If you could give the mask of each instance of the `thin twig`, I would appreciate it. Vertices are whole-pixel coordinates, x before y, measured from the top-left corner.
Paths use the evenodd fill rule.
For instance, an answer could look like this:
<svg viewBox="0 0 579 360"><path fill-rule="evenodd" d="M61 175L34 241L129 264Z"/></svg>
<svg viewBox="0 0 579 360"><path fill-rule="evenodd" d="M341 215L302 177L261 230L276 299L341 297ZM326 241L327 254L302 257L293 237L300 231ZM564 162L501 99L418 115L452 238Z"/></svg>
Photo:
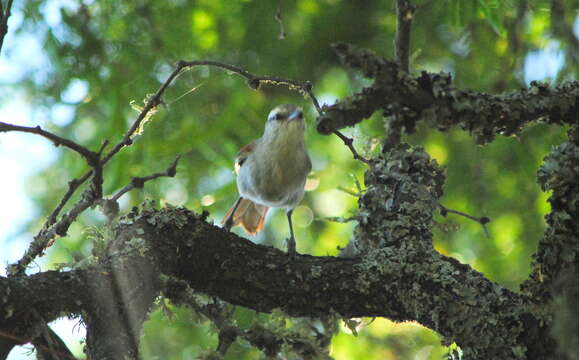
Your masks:
<svg viewBox="0 0 579 360"><path fill-rule="evenodd" d="M76 359L66 344L47 324L43 324L41 332L32 342L38 354L38 358L41 358L45 360L76 360Z"/></svg>
<svg viewBox="0 0 579 360"><path fill-rule="evenodd" d="M126 146L130 146L133 142L133 136L140 127L142 123L147 117L150 111L157 107L161 102L161 98L168 87L179 74L185 66L183 66L182 62L179 62L174 70L153 96L150 97L133 123L120 142L115 145L103 158L102 163L104 165L123 148Z"/></svg>
<svg viewBox="0 0 579 360"><path fill-rule="evenodd" d="M312 86L311 82L268 76L262 76L253 74L241 68L236 66L215 61L180 61L177 68L190 67L201 65L212 66L227 70L246 78L248 84L253 90L258 90L262 83L270 83L287 86L291 90L298 90L303 96L307 95L311 100L319 115L322 115L324 112L319 103L312 90ZM368 164L372 164L371 160L366 159L359 154L353 146L353 140L344 135L337 130L332 132L339 137L350 150L352 153L354 158Z"/></svg>
<svg viewBox="0 0 579 360"><path fill-rule="evenodd" d="M84 183L90 176L93 172L89 171L79 178L72 180L68 182L68 189L56 208L52 212L43 227L43 230L45 230L56 222L58 216L65 205L72 196L76 191L80 185Z"/></svg>
<svg viewBox="0 0 579 360"><path fill-rule="evenodd" d="M443 217L446 217L448 213L451 213L462 216L469 219L479 223L482 226L486 236L490 238L490 235L486 226L491 220L491 219L485 216L481 217L476 217L460 211L447 208L441 204L439 202L440 212Z"/></svg>
<svg viewBox="0 0 579 360"><path fill-rule="evenodd" d="M165 171L161 172L155 173L151 175L143 177L133 177L130 183L117 192L117 193L109 199L112 201L118 201L119 198L126 193L136 188L142 188L146 182L160 177L174 177L176 173L176 168L181 156L180 154L173 162Z"/></svg>
<svg viewBox="0 0 579 360"><path fill-rule="evenodd" d="M36 134L44 137L52 141L56 147L61 146L61 145L70 149L78 153L86 159L90 163L88 164L94 163L98 155L96 153L89 150L85 147L80 145L73 141L66 139L47 131L43 129L39 126L33 127L22 126L9 124L8 123L0 122L0 133L3 132L13 131L29 133Z"/></svg>
<svg viewBox="0 0 579 360"><path fill-rule="evenodd" d="M8 27L7 23L9 18L11 14L11 10L13 1L12 0L8 0L5 9L2 8L1 0L0 3L0 51L1 51L3 44L4 38L8 31Z"/></svg>
<svg viewBox="0 0 579 360"><path fill-rule="evenodd" d="M282 0L279 0L278 7L276 13L274 17L277 22L279 23L280 29L280 33L278 39L280 40L284 40L287 34L283 23L281 8L282 6Z"/></svg>
<svg viewBox="0 0 579 360"><path fill-rule="evenodd" d="M354 159L359 160L371 166L372 162L372 161L361 156L356 150L353 145L353 139L346 136L337 130L333 130L332 132L339 137L350 150L352 152Z"/></svg>
<svg viewBox="0 0 579 360"><path fill-rule="evenodd" d="M416 10L415 6L411 4L409 0L396 0L397 28L395 40L395 47L396 57L401 69L406 72L409 72L409 63L410 43L411 25L415 10Z"/></svg>
<svg viewBox="0 0 579 360"><path fill-rule="evenodd" d="M579 62L579 40L574 33L572 24L567 24L565 21L565 2L562 0L551 0L551 30L553 34L566 42L569 49L568 54L571 59L570 63L575 62Z"/></svg>
<svg viewBox="0 0 579 360"><path fill-rule="evenodd" d="M147 117L149 113L161 103L161 97L170 84L178 75L184 67L181 61L175 69L157 91L154 95L150 97L134 122L124 136L122 140L118 143L101 159L99 155L104 149L108 142L103 143L98 154L95 154L97 161L92 164L92 169L80 177L69 182L69 188L57 207L52 213L47 221L32 242L22 258L15 264L9 267L10 274L23 274L27 266L48 247L56 236L65 236L71 223L83 212L102 198L102 170L106 163L122 149L127 146L131 145L133 136ZM80 199L69 212L64 215L57 221L57 217L67 203L79 187L93 175L93 180L90 187L83 194Z"/></svg>

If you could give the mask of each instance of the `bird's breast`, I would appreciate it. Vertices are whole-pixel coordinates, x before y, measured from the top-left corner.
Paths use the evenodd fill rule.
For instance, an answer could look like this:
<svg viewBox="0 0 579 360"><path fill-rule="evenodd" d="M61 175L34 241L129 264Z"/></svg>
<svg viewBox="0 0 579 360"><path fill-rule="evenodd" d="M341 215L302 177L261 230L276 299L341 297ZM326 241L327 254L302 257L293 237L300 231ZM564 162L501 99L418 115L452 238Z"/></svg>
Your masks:
<svg viewBox="0 0 579 360"><path fill-rule="evenodd" d="M302 143L300 148L274 148L268 147L256 148L241 168L238 177L238 189L241 195L261 204L274 207L291 207L303 197L304 184L310 169L309 157Z"/></svg>

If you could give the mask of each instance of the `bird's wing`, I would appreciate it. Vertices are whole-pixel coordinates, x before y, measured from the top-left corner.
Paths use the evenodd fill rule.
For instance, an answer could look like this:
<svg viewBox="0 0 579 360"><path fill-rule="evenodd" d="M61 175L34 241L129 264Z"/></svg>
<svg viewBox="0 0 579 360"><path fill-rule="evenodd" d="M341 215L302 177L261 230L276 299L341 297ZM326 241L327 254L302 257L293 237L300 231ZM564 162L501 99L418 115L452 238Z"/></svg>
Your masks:
<svg viewBox="0 0 579 360"><path fill-rule="evenodd" d="M239 152L237 153L234 166L235 166L235 172L238 173L241 167L246 160L249 155L253 152L257 140L255 140L241 148Z"/></svg>

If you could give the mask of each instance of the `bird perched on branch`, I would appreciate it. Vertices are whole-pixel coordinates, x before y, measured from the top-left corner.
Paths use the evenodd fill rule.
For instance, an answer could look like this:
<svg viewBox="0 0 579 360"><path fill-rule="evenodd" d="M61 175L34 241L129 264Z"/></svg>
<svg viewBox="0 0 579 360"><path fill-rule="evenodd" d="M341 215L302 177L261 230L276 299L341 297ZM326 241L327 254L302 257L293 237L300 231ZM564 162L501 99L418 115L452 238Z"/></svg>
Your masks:
<svg viewBox="0 0 579 360"><path fill-rule="evenodd" d="M240 197L221 221L225 228L229 230L232 226L241 225L246 232L253 235L263 229L266 214L270 207L285 208L290 230L290 237L287 242L289 256L294 256L296 252L296 246L292 223L292 212L302 199L304 195L304 188L307 176L311 170L311 162L305 146L305 123L302 109L294 105L284 104L276 107L269 113L264 132L262 137L243 147L237 155L235 162L235 169L237 173L237 186Z"/></svg>

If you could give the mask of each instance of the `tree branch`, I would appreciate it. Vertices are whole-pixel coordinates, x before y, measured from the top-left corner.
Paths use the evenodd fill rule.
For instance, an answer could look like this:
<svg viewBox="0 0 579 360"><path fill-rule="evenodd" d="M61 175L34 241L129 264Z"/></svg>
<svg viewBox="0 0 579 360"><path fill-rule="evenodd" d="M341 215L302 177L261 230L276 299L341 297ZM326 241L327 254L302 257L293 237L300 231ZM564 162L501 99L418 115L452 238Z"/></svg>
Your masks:
<svg viewBox="0 0 579 360"><path fill-rule="evenodd" d="M31 341L38 354L38 359L47 360L76 360L76 359L70 350L59 336L46 324L45 328L37 338Z"/></svg>
<svg viewBox="0 0 579 360"><path fill-rule="evenodd" d="M579 177L579 146L570 142L566 142L558 146L553 147L550 153L544 160L538 172L538 181L543 191L553 191L548 201L551 205L551 212L546 216L547 226L544 236L539 243L537 251L533 256L532 271L529 279L521 287L538 303L549 303L552 299L553 286L568 272L573 269L579 269L579 248L576 243L579 238L579 187L578 181Z"/></svg>
<svg viewBox="0 0 579 360"><path fill-rule="evenodd" d="M579 40L573 31L573 26L565 22L565 3L561 0L551 0L551 29L553 34L567 43L569 47L568 52L571 63L579 64Z"/></svg>
<svg viewBox="0 0 579 360"><path fill-rule="evenodd" d="M511 346L544 342L537 337L545 335L535 317L524 309L523 298L491 282L468 266L432 251L427 258L408 251L377 251L362 259L301 256L290 262L282 251L253 243L205 222L204 216L197 216L185 209L168 208L131 213L125 220L129 221L118 230L118 236L109 252L117 265L127 264L110 272L97 265L88 269L78 269L65 272L45 272L23 278L0 278L0 299L5 299L1 308L12 312L0 311L0 331L21 336L15 331L32 309L37 309L48 322L63 313L91 313L113 300L111 306L120 299L136 299L130 291L143 284L157 284L149 277L161 273L184 281L193 289L257 311L268 312L279 307L292 316L320 316L336 313L345 318L385 316L396 321L415 320L464 346L485 349L486 354L510 354ZM117 288L127 287L122 298L115 294L114 277L120 274L130 277ZM126 261L127 256L136 258L142 265L136 268ZM100 311L101 321L106 321L110 331L110 314ZM158 285L149 286L147 299L153 299ZM149 308L144 305L135 306L126 304L127 308ZM90 314L87 327L96 319ZM29 302L21 302L24 293ZM90 299L99 293L98 299ZM502 337L502 331L509 333Z"/></svg>
<svg viewBox="0 0 579 360"><path fill-rule="evenodd" d="M166 170L162 172L158 172L144 177L134 177L131 179L131 183L127 185L109 199L116 202L121 196L130 191L136 188L142 188L146 182L152 180L156 179L160 177L174 177L176 173L176 168L181 156L179 155Z"/></svg>
<svg viewBox="0 0 579 360"><path fill-rule="evenodd" d="M6 132L13 131L29 133L36 134L46 138L53 142L55 146L64 146L76 152L86 159L89 165L93 164L97 161L98 157L97 153L93 152L89 150L85 147L78 144L73 141L66 139L47 131L43 129L39 126L34 127L30 127L14 125L2 122L0 122L0 132Z"/></svg>
<svg viewBox="0 0 579 360"><path fill-rule="evenodd" d="M409 60L410 44L411 26L416 7L407 0L396 0L397 28L395 40L395 52L397 61L403 71L409 73Z"/></svg>
<svg viewBox="0 0 579 360"><path fill-rule="evenodd" d="M345 65L362 70L365 76L375 79L373 85L350 97L346 98L327 108L325 113L317 119L317 130L323 134L329 134L334 130L357 124L380 109L385 109L385 115L389 115L397 107L408 108L411 116L403 120L409 122L404 128L413 128L415 119L422 118L443 131L455 126L459 127L470 132L478 143L483 144L492 140L496 134L508 136L518 133L526 125L533 121L540 121L552 124L577 124L578 120L576 115L579 111L579 82L573 81L554 87L535 82L528 88L497 95L492 95L454 87L449 75L422 72L421 76L414 78L401 71L396 63L382 58L367 50L356 50L351 45L340 43L333 46Z"/></svg>
<svg viewBox="0 0 579 360"><path fill-rule="evenodd" d="M256 75L236 66L215 61L180 61L177 67L191 67L201 65L211 66L221 68L235 73L243 77L247 80L248 86L255 90L258 90L262 83L287 86L291 90L297 90L304 96L308 95L319 115L323 115L324 111L320 106L319 103L312 90L312 84L308 81L302 81L277 77ZM353 141L342 134L336 129L331 132L338 136L351 151L354 158L368 164L372 163L370 161L360 156L352 145Z"/></svg>
<svg viewBox="0 0 579 360"><path fill-rule="evenodd" d="M0 51L1 51L3 44L4 39L5 37L8 32L8 27L7 23L9 18L11 14L11 10L13 2L13 0L7 0L7 3L5 8L2 7L2 4L0 0Z"/></svg>

